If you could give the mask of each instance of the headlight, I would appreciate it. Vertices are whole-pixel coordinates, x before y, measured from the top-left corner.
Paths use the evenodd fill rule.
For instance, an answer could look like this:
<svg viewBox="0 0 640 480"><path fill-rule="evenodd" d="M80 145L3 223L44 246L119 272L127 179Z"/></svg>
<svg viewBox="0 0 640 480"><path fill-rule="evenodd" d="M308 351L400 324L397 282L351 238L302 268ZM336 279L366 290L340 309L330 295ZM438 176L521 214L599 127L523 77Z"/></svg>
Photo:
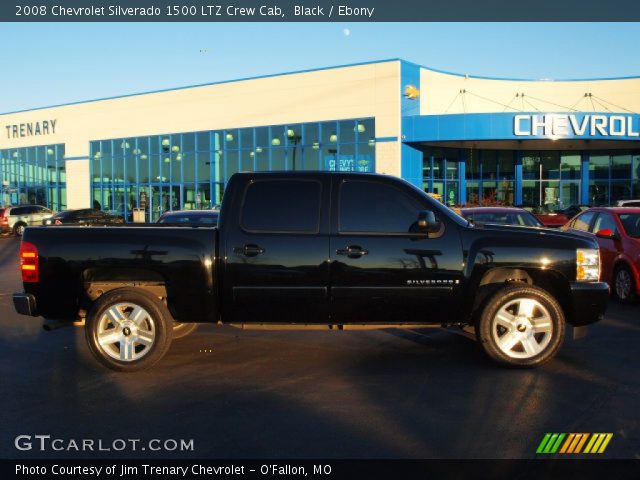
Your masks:
<svg viewBox="0 0 640 480"><path fill-rule="evenodd" d="M598 281L600 276L600 266L599 249L577 249L576 254L576 264L577 268L576 279L579 281Z"/></svg>

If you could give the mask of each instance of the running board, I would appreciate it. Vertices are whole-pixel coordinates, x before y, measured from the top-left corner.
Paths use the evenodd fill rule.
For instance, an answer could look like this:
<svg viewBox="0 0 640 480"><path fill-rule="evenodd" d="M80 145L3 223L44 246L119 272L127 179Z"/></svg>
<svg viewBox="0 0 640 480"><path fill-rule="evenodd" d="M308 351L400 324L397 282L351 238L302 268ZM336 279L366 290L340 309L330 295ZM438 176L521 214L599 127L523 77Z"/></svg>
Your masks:
<svg viewBox="0 0 640 480"><path fill-rule="evenodd" d="M425 324L347 324L343 325L311 324L242 324L232 323L227 325L236 328L246 330L310 330L321 331L325 330L334 331L351 330L349 331L360 330L402 329L431 328L441 328L441 325Z"/></svg>

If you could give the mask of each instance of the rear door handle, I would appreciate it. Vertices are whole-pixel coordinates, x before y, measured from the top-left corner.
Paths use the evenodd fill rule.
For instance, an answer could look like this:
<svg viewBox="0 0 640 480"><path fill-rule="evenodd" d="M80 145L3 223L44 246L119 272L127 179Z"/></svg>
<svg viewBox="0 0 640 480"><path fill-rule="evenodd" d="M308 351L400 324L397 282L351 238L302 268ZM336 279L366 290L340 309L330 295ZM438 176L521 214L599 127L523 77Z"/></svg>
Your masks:
<svg viewBox="0 0 640 480"><path fill-rule="evenodd" d="M345 248L339 249L335 251L339 255L344 255L350 258L359 258L363 256L368 255L368 250L364 249L356 245L352 245Z"/></svg>
<svg viewBox="0 0 640 480"><path fill-rule="evenodd" d="M238 247L234 248L235 254L243 255L249 257L254 257L264 253L265 249L257 245L253 244L248 244L243 247Z"/></svg>

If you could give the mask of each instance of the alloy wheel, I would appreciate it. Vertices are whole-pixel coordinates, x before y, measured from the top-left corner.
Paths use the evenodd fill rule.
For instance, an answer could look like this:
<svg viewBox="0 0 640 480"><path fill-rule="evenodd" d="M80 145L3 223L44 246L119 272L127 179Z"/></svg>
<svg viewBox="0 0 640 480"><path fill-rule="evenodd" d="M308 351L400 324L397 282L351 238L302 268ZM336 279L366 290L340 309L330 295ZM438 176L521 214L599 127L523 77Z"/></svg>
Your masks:
<svg viewBox="0 0 640 480"><path fill-rule="evenodd" d="M534 357L544 351L551 341L553 330L553 324L551 316L547 308L538 301L531 298L514 298L501 307L493 318L491 330L495 343L500 351L511 358L526 359Z"/></svg>
<svg viewBox="0 0 640 480"><path fill-rule="evenodd" d="M148 354L155 341L156 334L155 319L142 307L133 303L116 303L106 310L101 317L97 325L96 339L99 346L108 356L119 361L130 362L136 361Z"/></svg>

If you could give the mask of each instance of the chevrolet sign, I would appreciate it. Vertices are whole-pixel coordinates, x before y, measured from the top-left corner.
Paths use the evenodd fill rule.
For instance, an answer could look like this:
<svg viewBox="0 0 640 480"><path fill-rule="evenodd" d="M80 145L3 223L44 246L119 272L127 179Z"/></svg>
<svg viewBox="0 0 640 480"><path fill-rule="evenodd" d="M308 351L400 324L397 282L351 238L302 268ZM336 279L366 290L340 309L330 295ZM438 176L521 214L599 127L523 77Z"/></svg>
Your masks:
<svg viewBox="0 0 640 480"><path fill-rule="evenodd" d="M592 137L598 136L603 137L640 137L640 128L637 115L615 115L585 114L581 115L554 113L552 114L521 114L513 116L513 132L516 137L539 136L545 136L554 138L571 137L581 137L585 136Z"/></svg>

